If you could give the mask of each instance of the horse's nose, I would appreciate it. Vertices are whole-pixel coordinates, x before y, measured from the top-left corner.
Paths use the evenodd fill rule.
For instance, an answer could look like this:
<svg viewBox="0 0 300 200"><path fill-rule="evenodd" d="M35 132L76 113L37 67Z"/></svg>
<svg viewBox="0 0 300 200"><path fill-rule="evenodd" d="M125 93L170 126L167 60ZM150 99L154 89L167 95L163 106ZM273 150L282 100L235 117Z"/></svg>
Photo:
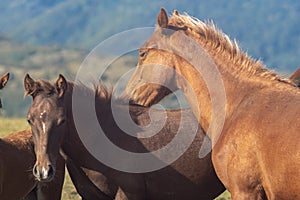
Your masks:
<svg viewBox="0 0 300 200"><path fill-rule="evenodd" d="M53 169L52 165L48 165L47 167L39 167L36 163L33 168L33 174L37 179L39 181L51 181L54 175L54 167Z"/></svg>
<svg viewBox="0 0 300 200"><path fill-rule="evenodd" d="M33 174L38 180L40 176L38 169L37 170L37 165L35 164L33 168Z"/></svg>
<svg viewBox="0 0 300 200"><path fill-rule="evenodd" d="M42 168L42 172L41 177L42 175L42 180L51 180L54 174L54 171L52 165L48 165L47 168L42 167L44 168Z"/></svg>

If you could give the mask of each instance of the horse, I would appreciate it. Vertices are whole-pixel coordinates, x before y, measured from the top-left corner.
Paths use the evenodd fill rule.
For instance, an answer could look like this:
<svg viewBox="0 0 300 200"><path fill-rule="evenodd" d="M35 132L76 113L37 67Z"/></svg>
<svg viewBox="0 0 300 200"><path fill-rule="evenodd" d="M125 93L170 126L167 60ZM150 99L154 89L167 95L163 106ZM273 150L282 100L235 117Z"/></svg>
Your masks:
<svg viewBox="0 0 300 200"><path fill-rule="evenodd" d="M8 72L6 73L0 77L0 90L4 88L7 83L9 79L9 75L10 75ZM0 108L2 108L2 103L0 98Z"/></svg>
<svg viewBox="0 0 300 200"><path fill-rule="evenodd" d="M34 148L32 140L32 134L30 130L20 131L21 132L12 133L0 139L0 155L1 153L0 162L0 199L20 199L31 200L40 199L57 200L61 199L61 194L63 185L64 177L64 162L62 158L58 158L57 174L53 182L46 183L42 183L38 182L32 174L31 170L36 160L34 152Z"/></svg>
<svg viewBox="0 0 300 200"><path fill-rule="evenodd" d="M55 164L59 151L69 159L77 169L83 169L90 181L96 186L110 199L213 199L226 190L217 177L213 168L210 153L200 160L197 150L201 145L205 135L192 113L188 110L174 111L150 110L155 119L166 113L166 122L159 133L149 138L137 138L127 134L119 128L114 119L111 103L112 95L102 84L98 84L94 94L92 89L81 84L68 81L60 74L55 84L45 80L34 80L27 74L24 79L25 95L30 95L33 99L32 104L29 109L27 117L33 133L33 140L35 145L42 148L35 148L37 159L33 172L35 176L50 180L55 175L56 169ZM95 158L88 150L81 140L75 124L72 106L74 102L72 96L75 89L79 94L78 99L83 101L87 98L95 99L97 119L109 140L121 148L131 152L146 153L159 149L169 143L176 135L180 125L180 116L185 115L182 131L188 138L194 127L196 131L194 140L183 155L169 165L157 170L137 173L119 170L108 166ZM131 105L129 108L130 116L135 123L141 126L131 131L137 134L143 133L143 127L149 124L151 120L149 116L150 109L144 107ZM93 129L90 121L81 121L85 128L84 135L97 146L101 148L102 141L98 141L95 135L99 131ZM127 157L123 158L110 154L111 150L106 148L102 150L119 165L130 166L140 165L143 163L135 163ZM124 105L123 100L118 100L115 107L116 111L121 118L128 112L128 106ZM90 113L86 113L85 105L79 105L75 107L83 114L89 114L84 119L90 119ZM74 169L76 179L80 181ZM147 166L153 164L149 162Z"/></svg>
<svg viewBox="0 0 300 200"><path fill-rule="evenodd" d="M72 182L77 192L82 198L82 200L90 200L90 199L94 200L99 199L103 200L108 199L114 199L107 195L102 191L104 187L108 186L102 174L96 171L82 167L78 166L66 155L62 152L61 153L62 155L65 160L66 167L67 169Z"/></svg>
<svg viewBox="0 0 300 200"><path fill-rule="evenodd" d="M0 199L23 199L28 200L43 199L47 199L51 200L56 199L60 199L64 178L64 162L60 157L59 162L59 171L56 178L54 182L45 184L46 183L38 183L30 171L33 166L35 162L35 156L33 148L33 144L31 138L32 135L30 131L26 130L10 134L0 139ZM0 79L0 89L4 88L9 79L9 73L5 73Z"/></svg>
<svg viewBox="0 0 300 200"><path fill-rule="evenodd" d="M162 7L157 18L157 26L154 32L139 50L139 59L137 67L124 92L131 98L131 102L142 105L150 106L158 102L173 91L180 89L183 93L190 105L192 110L206 133L210 130L209 136L213 145L212 152L212 161L217 174L221 181L230 192L233 200L256 199L300 199L300 152L299 131L300 125L299 114L300 90L290 81L265 68L261 61L253 59L240 49L236 41L231 39L211 22L203 22L186 14L179 14L176 10L170 18ZM211 123L216 121L223 111L223 119L220 123ZM211 83L219 80L221 84L216 87Z"/></svg>
<svg viewBox="0 0 300 200"><path fill-rule="evenodd" d="M300 87L300 68L298 68L290 77L289 79L294 82L297 86L298 87Z"/></svg>

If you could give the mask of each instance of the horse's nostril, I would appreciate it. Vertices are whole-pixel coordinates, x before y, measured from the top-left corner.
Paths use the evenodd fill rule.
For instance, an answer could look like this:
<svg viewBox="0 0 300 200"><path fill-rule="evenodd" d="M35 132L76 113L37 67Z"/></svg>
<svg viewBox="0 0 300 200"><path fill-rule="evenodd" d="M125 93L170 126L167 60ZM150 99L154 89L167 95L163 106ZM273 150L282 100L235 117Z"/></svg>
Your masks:
<svg viewBox="0 0 300 200"><path fill-rule="evenodd" d="M33 175L38 178L39 177L39 173L37 169L37 165L34 165L33 170Z"/></svg>
<svg viewBox="0 0 300 200"><path fill-rule="evenodd" d="M53 176L54 174L54 170L52 166L50 164L48 167L48 176L49 178Z"/></svg>
<svg viewBox="0 0 300 200"><path fill-rule="evenodd" d="M53 167L51 166L53 165L48 165L47 167L43 167L39 168L38 165L35 165L33 168L33 175L38 179L36 180L43 181L51 181L54 176L55 171Z"/></svg>

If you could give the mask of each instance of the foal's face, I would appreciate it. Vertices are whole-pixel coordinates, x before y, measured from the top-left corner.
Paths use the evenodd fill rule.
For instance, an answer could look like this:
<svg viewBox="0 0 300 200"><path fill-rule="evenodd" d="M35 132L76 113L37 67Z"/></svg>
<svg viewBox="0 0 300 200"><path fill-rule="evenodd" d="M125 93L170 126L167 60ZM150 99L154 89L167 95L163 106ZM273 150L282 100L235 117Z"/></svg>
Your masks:
<svg viewBox="0 0 300 200"><path fill-rule="evenodd" d="M174 36L177 30L172 27L172 31L168 24L168 18L166 12L162 9L161 12L158 16L158 28L153 34L144 44L139 51L139 60L138 65L126 88L126 95L128 95L133 103L145 106L150 106L157 103L162 99L173 91L178 89L177 83L178 77L175 71L176 66L180 58L175 54L177 53L172 53L172 46L171 48L172 41L176 35Z"/></svg>
<svg viewBox="0 0 300 200"><path fill-rule="evenodd" d="M0 76L0 90L4 88L7 83L9 79L9 73L4 74L1 78ZM0 108L2 108L1 98L0 101Z"/></svg>
<svg viewBox="0 0 300 200"><path fill-rule="evenodd" d="M27 120L31 127L35 151L36 157L36 162L33 169L34 176L40 181L51 181L55 174L57 157L59 156L59 150L63 140L66 126L66 119L63 94L66 88L66 80L61 76L55 86L46 82L33 80L28 76L25 77L25 85L26 93L30 94L33 97L33 101L27 116Z"/></svg>

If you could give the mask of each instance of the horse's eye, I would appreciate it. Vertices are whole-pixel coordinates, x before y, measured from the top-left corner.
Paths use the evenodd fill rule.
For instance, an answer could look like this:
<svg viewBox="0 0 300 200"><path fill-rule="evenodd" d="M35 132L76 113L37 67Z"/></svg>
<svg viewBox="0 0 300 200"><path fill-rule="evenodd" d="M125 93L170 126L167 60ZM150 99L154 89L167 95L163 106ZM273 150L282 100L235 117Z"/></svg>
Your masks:
<svg viewBox="0 0 300 200"><path fill-rule="evenodd" d="M62 119L58 121L58 124L59 126L65 123L67 121L64 119Z"/></svg>
<svg viewBox="0 0 300 200"><path fill-rule="evenodd" d="M28 124L31 125L32 125L32 120L31 119L27 119Z"/></svg>
<svg viewBox="0 0 300 200"><path fill-rule="evenodd" d="M147 51L145 49L144 51L140 51L139 54L139 56L141 59L146 57L147 53Z"/></svg>
<svg viewBox="0 0 300 200"><path fill-rule="evenodd" d="M48 98L49 97L53 95L54 93L54 91L52 89L51 91L47 93Z"/></svg>

